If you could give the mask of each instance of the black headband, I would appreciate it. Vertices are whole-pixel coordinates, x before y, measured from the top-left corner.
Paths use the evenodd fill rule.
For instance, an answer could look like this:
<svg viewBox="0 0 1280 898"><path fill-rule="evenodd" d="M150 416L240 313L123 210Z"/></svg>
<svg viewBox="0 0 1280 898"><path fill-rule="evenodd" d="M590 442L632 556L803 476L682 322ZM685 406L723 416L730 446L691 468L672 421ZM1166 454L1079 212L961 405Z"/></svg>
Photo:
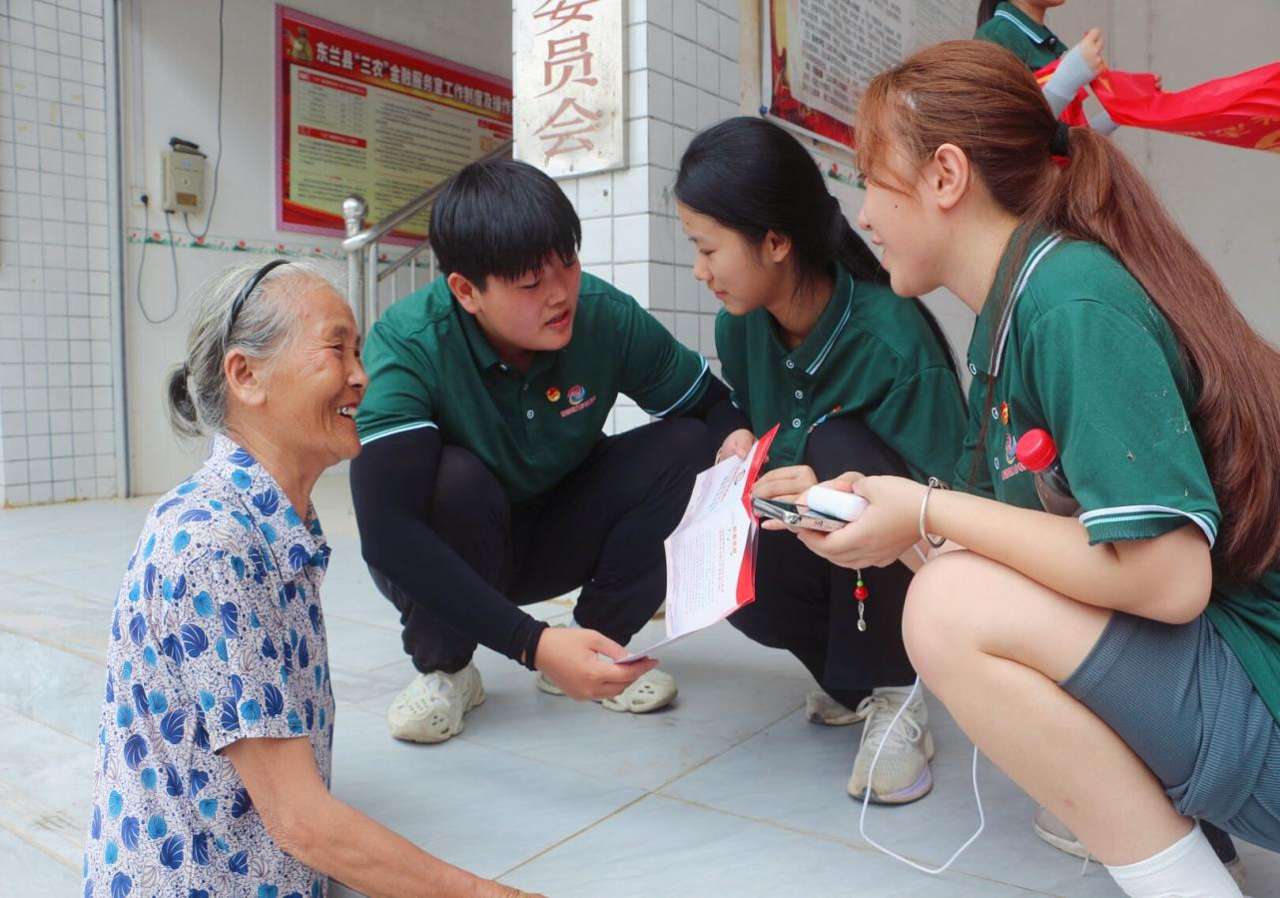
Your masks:
<svg viewBox="0 0 1280 898"><path fill-rule="evenodd" d="M229 341L237 319L246 301L266 275L276 268L289 263L287 259L275 259L262 266L246 283L237 295L232 305L226 332L226 340Z"/></svg>
<svg viewBox="0 0 1280 898"><path fill-rule="evenodd" d="M1070 144L1069 137L1070 127L1064 122L1060 120L1056 124L1055 130L1050 142L1050 151L1053 156L1064 157L1070 157Z"/></svg>

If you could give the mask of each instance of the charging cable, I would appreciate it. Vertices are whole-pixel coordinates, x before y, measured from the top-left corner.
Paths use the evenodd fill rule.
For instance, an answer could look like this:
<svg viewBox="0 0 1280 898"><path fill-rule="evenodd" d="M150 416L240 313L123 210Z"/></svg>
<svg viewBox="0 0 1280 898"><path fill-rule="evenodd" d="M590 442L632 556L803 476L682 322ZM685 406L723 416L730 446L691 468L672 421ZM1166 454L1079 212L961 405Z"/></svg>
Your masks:
<svg viewBox="0 0 1280 898"><path fill-rule="evenodd" d="M942 866L935 868L927 867L901 855L881 844L867 834L865 826L867 811L870 802L872 777L881 754L889 737L908 707L920 691L921 682L918 675L908 698L898 710L875 753L868 773L866 790L859 820L859 833L866 842L881 852L921 872L931 875L940 875L950 868L966 849L978 839L985 827L985 816L978 787L977 774L979 752L975 745L973 752L972 780L978 815L978 827L972 834L951 856Z"/></svg>

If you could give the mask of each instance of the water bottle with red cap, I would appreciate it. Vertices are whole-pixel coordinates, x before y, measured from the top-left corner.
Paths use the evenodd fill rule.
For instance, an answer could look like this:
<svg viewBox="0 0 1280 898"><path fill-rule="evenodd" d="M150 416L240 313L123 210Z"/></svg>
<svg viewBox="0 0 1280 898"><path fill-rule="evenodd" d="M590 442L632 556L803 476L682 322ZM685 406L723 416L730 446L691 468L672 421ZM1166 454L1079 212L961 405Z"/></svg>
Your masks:
<svg viewBox="0 0 1280 898"><path fill-rule="evenodd" d="M1040 427L1025 432L1018 442L1015 450L1017 459L1027 470L1033 473L1037 493L1044 509L1052 514L1064 516L1078 516L1083 509L1073 495L1059 458L1056 445L1050 433Z"/></svg>

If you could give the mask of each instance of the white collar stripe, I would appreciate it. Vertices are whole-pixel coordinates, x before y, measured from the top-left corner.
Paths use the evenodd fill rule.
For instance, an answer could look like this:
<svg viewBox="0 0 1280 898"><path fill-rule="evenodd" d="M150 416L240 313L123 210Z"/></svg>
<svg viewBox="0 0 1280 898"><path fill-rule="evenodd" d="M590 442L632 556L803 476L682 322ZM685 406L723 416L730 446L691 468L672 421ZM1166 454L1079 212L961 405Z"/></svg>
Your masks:
<svg viewBox="0 0 1280 898"><path fill-rule="evenodd" d="M361 439L361 446L366 445L376 440L401 433L419 429L428 428L438 429L437 423L429 421L418 421L396 426L367 436Z"/></svg>
<svg viewBox="0 0 1280 898"><path fill-rule="evenodd" d="M811 365L805 370L808 375L814 375L828 356L838 338L851 317L852 305L853 282L851 277L846 307L842 316L831 336Z"/></svg>
<svg viewBox="0 0 1280 898"><path fill-rule="evenodd" d="M694 392L709 369L708 363L705 357L702 357L700 369L692 384L684 394L673 404L663 411L650 413L655 417L662 418L673 411L681 407L685 402Z"/></svg>
<svg viewBox="0 0 1280 898"><path fill-rule="evenodd" d="M1038 35L1015 16L1006 10L999 10L994 13L994 17L999 17L1007 20L1011 22L1029 38L1036 43L1039 44L1043 42L1043 38Z"/></svg>
<svg viewBox="0 0 1280 898"><path fill-rule="evenodd" d="M1217 528L1216 522L1209 516L1202 513L1186 511L1165 506L1151 505L1134 505L1092 510L1081 515L1079 520L1087 527L1092 525L1169 517L1185 517L1195 523L1205 534L1211 547L1216 542Z"/></svg>
<svg viewBox="0 0 1280 898"><path fill-rule="evenodd" d="M1024 291L1033 273L1045 256L1063 240L1062 235L1054 234L1047 237L1032 250L1015 285L1014 291L1002 318L997 347L991 373L993 377L998 376L1007 339L1012 323L1016 304Z"/></svg>

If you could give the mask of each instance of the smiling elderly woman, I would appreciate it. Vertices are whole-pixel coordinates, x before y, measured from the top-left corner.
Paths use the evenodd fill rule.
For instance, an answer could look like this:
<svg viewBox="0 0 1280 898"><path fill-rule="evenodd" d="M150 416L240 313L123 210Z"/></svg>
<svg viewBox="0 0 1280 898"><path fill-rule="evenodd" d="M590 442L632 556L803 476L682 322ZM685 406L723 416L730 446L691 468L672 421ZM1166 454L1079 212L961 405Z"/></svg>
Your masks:
<svg viewBox="0 0 1280 898"><path fill-rule="evenodd" d="M312 263L279 261L225 271L203 286L184 364L169 378L169 405L175 429L187 435L213 432L212 452L202 468L156 503L147 518L116 599L85 863L84 896L320 898L333 877L371 896L516 896L520 893L439 861L328 794L334 711L319 590L330 552L308 495L323 470L361 450L352 417L366 386L355 322L343 297Z"/></svg>

